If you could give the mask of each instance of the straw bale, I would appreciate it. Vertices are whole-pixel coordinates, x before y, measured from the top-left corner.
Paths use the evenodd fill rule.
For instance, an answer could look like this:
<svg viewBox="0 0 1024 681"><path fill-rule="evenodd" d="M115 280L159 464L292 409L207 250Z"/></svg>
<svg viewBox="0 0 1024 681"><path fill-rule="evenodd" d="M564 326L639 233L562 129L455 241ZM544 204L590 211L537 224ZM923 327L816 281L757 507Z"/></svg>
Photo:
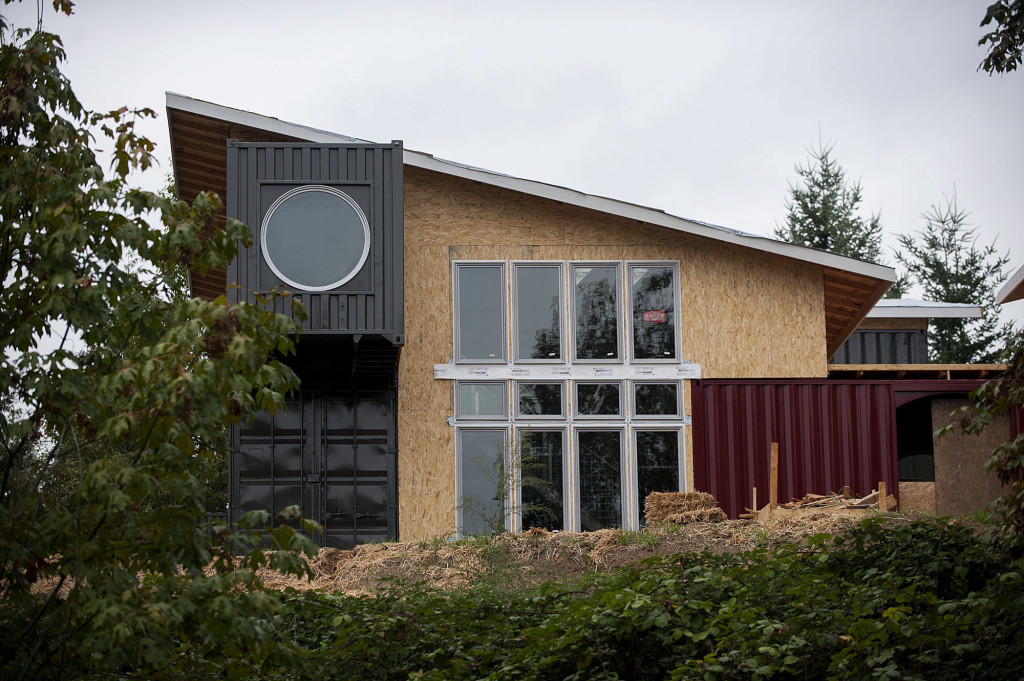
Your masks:
<svg viewBox="0 0 1024 681"><path fill-rule="evenodd" d="M656 492L648 495L645 501L645 513L648 524L653 526L667 524L684 524L696 522L715 522L726 519L725 514L720 509L714 496L705 492L672 492L664 493Z"/></svg>

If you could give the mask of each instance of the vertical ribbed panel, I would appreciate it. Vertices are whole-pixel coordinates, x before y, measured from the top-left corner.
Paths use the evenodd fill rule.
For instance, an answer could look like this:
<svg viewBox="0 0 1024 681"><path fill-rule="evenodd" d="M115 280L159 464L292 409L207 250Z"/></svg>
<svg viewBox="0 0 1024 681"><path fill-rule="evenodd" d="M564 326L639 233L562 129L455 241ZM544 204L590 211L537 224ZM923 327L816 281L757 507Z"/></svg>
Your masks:
<svg viewBox="0 0 1024 681"><path fill-rule="evenodd" d="M892 494L898 494L895 409L891 382L755 381L705 380L693 390L695 488L713 494L729 517L736 517L751 505L751 487L758 487L759 506L767 502L769 489L770 443L779 442L779 502L785 502L810 492L824 494L849 484L855 493L865 495L883 479Z"/></svg>
<svg viewBox="0 0 1024 681"><path fill-rule="evenodd" d="M240 246L238 256L228 270L227 281L238 283L238 289L228 289L233 300L240 300L253 292L267 294L274 289L288 290L307 307L309 318L300 324L305 332L333 334L382 334L402 342L404 335L404 267L403 150L400 143L384 145L368 144L325 145L294 143L242 143L228 140L228 215L249 224L254 244L248 248ZM261 252L260 229L265 214L273 200L289 189L308 184L324 184L348 194L360 206L370 225L370 250L365 263L348 282L330 291L316 292L293 290L280 279L267 264ZM287 300L276 305L279 312L291 316L291 307Z"/></svg>
<svg viewBox="0 0 1024 681"><path fill-rule="evenodd" d="M831 362L835 364L910 364L927 363L927 352L926 331L921 329L909 330L856 330L833 356Z"/></svg>

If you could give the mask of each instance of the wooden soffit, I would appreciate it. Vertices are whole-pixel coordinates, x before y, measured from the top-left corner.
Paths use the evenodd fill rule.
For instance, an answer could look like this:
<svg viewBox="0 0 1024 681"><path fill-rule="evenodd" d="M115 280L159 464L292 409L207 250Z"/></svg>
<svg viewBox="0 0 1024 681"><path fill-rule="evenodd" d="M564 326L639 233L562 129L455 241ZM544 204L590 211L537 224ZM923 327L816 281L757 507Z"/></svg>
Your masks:
<svg viewBox="0 0 1024 681"><path fill-rule="evenodd" d="M823 271L824 303L826 326L826 338L827 356L831 357L849 337L890 286L892 282L852 272L826 267Z"/></svg>
<svg viewBox="0 0 1024 681"><path fill-rule="evenodd" d="M167 111L175 184L178 197L191 203L201 191L213 191L224 200L227 190L226 148L228 138L246 142L301 142L305 140L169 107ZM191 295L211 300L226 292L226 273L222 268L201 274L197 270L190 271ZM226 218L222 210L217 219L222 226Z"/></svg>

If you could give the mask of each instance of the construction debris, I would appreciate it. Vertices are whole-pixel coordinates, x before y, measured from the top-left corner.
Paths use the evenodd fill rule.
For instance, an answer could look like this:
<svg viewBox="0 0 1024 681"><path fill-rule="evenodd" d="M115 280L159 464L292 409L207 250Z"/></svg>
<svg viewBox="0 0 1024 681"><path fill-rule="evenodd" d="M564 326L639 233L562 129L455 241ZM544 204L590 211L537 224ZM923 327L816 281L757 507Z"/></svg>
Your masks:
<svg viewBox="0 0 1024 681"><path fill-rule="evenodd" d="M774 510L770 504L756 510L750 509L739 517L760 521L783 518L798 518L821 512L853 517L874 515L879 512L885 512L896 507L896 498L891 495L881 496L879 491L874 490L865 497L854 498L848 486L839 491L828 494L805 494L803 498L780 504ZM885 489L884 482L879 485L881 490Z"/></svg>
<svg viewBox="0 0 1024 681"><path fill-rule="evenodd" d="M646 523L651 526L668 525L672 524L679 525L700 522L720 522L728 518L719 506L714 496L704 492L675 492L663 493L655 492L648 495L645 502Z"/></svg>

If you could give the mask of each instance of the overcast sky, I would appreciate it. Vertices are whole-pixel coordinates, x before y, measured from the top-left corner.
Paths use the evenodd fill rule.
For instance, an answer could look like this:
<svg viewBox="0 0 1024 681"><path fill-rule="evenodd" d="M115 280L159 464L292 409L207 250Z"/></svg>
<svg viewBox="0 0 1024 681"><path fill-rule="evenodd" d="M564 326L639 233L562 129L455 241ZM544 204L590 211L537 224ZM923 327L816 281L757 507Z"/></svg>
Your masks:
<svg viewBox="0 0 1024 681"><path fill-rule="evenodd" d="M406 147L460 162L666 210L674 214L767 236L783 221L788 188L810 145L827 142L851 179L862 181L864 214L880 211L890 264L896 234L920 230L923 211L953 194L979 229L979 241L1011 252L1011 271L1024 264L1024 177L1024 70L994 78L976 70L985 52L977 45L987 0L710 2L424 2L191 1L159 2L83 0L69 20L46 8L44 27L63 36L68 55L66 70L79 97L88 108L151 107L160 117L144 127L165 167L169 154L163 92L168 91L373 141L404 140ZM0 9L16 25L35 25L35 2ZM1024 301L1005 308L1016 319L1024 319ZM163 170L142 180L149 188L161 185Z"/></svg>

